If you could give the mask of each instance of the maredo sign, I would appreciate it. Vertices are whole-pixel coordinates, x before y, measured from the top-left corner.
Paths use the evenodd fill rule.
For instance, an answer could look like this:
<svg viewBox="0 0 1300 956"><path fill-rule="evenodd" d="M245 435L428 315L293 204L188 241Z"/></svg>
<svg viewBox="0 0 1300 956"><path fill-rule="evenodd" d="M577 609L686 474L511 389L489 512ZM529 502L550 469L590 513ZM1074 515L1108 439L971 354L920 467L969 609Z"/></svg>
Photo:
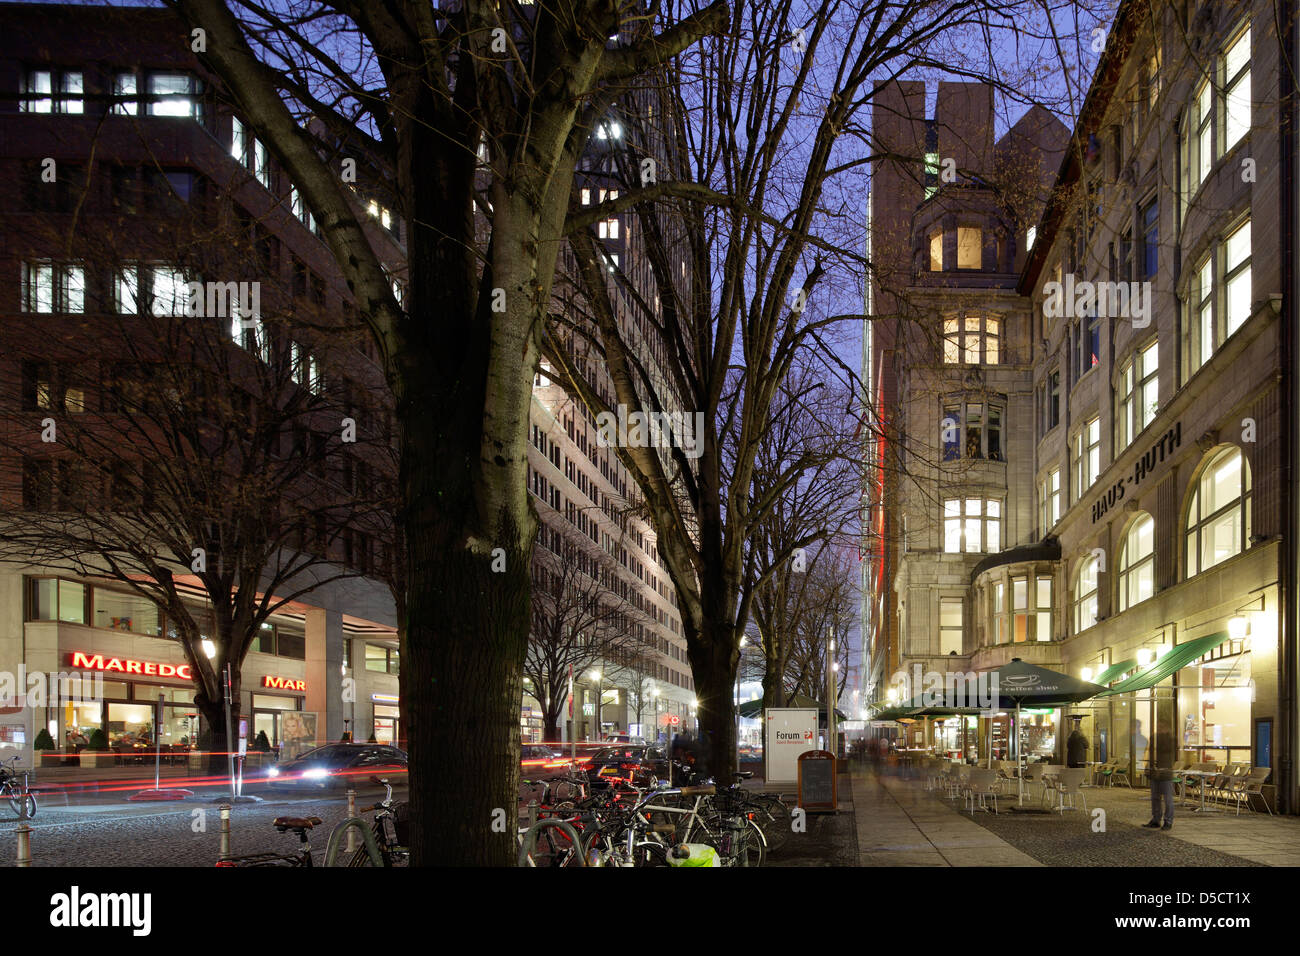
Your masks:
<svg viewBox="0 0 1300 956"><path fill-rule="evenodd" d="M305 691L305 680L285 678L269 675L263 676L263 687L268 688L302 691Z"/></svg>
<svg viewBox="0 0 1300 956"><path fill-rule="evenodd" d="M79 651L74 651L69 655L71 667L106 672L116 671L125 674L174 678L192 680L192 670L188 664L171 664L112 657L106 658L101 654L90 655Z"/></svg>

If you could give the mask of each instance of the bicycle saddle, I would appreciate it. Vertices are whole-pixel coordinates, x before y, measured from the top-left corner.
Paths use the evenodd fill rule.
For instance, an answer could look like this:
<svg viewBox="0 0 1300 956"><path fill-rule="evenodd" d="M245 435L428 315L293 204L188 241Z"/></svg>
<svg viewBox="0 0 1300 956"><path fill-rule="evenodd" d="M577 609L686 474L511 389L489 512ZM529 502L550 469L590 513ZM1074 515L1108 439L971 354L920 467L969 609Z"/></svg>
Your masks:
<svg viewBox="0 0 1300 956"><path fill-rule="evenodd" d="M282 832L289 830L308 830L322 823L321 819L315 816L306 818L292 817L277 817L273 822L273 826L277 829Z"/></svg>

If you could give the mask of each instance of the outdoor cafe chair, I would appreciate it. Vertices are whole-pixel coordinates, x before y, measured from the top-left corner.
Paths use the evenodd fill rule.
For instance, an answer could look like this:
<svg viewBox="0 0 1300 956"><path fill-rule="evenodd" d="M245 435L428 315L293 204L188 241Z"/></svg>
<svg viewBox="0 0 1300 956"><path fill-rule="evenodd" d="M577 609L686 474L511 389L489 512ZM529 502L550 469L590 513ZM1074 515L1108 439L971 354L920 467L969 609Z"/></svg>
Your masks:
<svg viewBox="0 0 1300 956"><path fill-rule="evenodd" d="M983 768L972 768L965 786L965 792L968 808L973 816L977 802L981 809L987 810L986 800L991 797L993 801L995 814L997 810L997 800L1000 790L995 771Z"/></svg>
<svg viewBox="0 0 1300 956"><path fill-rule="evenodd" d="M949 790L949 796L954 800L964 792L968 784L971 774L972 769L969 765L963 764L956 764L953 769L952 778Z"/></svg>
<svg viewBox="0 0 1300 956"><path fill-rule="evenodd" d="M1114 764L1110 777L1113 785L1117 785L1121 777L1125 785L1132 789L1132 785L1127 770L1122 761L1117 760Z"/></svg>
<svg viewBox="0 0 1300 956"><path fill-rule="evenodd" d="M1065 808L1078 809L1074 803L1076 795L1082 802L1084 811L1087 811L1086 797L1082 792L1082 787L1086 774L1086 768L1064 768L1055 777L1056 782L1055 791L1057 795L1057 803L1056 810L1063 813Z"/></svg>
<svg viewBox="0 0 1300 956"><path fill-rule="evenodd" d="M1248 808L1254 810L1251 800L1252 795L1258 797L1271 817L1272 811L1263 795L1262 788L1271 771L1270 767L1253 767L1243 780L1238 798L1238 816L1239 814L1240 802L1245 802Z"/></svg>
<svg viewBox="0 0 1300 956"><path fill-rule="evenodd" d="M1067 769L1062 765L1047 764L1040 766L1039 781L1042 788L1041 796L1042 800L1046 801L1049 793L1054 793L1058 786L1058 777L1061 771Z"/></svg>

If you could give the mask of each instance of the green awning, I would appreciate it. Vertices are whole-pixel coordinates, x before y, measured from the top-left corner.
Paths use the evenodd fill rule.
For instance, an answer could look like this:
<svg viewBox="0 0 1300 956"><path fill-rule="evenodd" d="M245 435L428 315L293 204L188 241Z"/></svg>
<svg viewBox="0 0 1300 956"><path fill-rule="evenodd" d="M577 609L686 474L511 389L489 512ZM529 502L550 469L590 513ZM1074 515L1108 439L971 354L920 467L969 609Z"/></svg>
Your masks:
<svg viewBox="0 0 1300 956"><path fill-rule="evenodd" d="M1223 631L1203 637L1178 645L1173 648L1153 665L1116 685L1099 696L1111 696L1150 688L1215 648L1229 639L1229 632Z"/></svg>
<svg viewBox="0 0 1300 956"><path fill-rule="evenodd" d="M1109 666L1094 678L1092 682L1102 685L1106 685L1120 677L1123 674L1137 667L1137 663L1136 659L1131 659Z"/></svg>

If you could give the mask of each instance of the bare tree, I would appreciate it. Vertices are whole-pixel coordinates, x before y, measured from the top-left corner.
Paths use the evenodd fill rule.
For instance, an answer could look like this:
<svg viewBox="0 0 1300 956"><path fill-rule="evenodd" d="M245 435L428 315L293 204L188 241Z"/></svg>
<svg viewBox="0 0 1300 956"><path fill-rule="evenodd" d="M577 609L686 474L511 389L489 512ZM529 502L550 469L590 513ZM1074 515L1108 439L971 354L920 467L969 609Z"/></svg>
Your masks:
<svg viewBox="0 0 1300 956"><path fill-rule="evenodd" d="M856 613L856 592L846 551L833 550L817 563L803 595L804 605L789 643L781 678L790 695L802 694L821 700L827 695L827 656L833 639L835 647L832 662L838 665L835 674L835 698L828 705L836 704L845 687L849 671L849 643L847 637Z"/></svg>
<svg viewBox="0 0 1300 956"><path fill-rule="evenodd" d="M211 732L214 771L225 761L224 671L229 667L233 716L239 713L242 664L271 613L331 582L383 570L392 553L392 473L381 468L390 447L379 427L384 395L335 373L348 337L320 303L268 278L259 226L236 216L229 192L213 181L191 183L183 200L149 167L112 171L92 164L77 173L80 224L65 234L53 220L30 238L98 280L85 284L84 334L67 335L52 349L39 325L12 330L6 341L22 359L22 404L7 413L13 435L23 436L22 495L0 525L0 559L115 582L154 607L150 623L123 617L115 625L177 639L195 678L195 702ZM99 204L99 183L110 174L140 189L119 188L110 207ZM310 327L331 329L341 337L311 345ZM149 212L166 214L146 229L132 221ZM260 274L255 295L239 283ZM39 294L40 276L30 276L28 294ZM266 318L249 308L259 301Z"/></svg>
<svg viewBox="0 0 1300 956"><path fill-rule="evenodd" d="M532 623L524 671L543 710L544 740L559 740L559 721L567 703L570 677L579 677L594 668L642 653L642 642L636 633L640 612L610 586L616 579L616 561L596 546L588 548L557 534L552 537L549 548L537 548L533 558Z"/></svg>

